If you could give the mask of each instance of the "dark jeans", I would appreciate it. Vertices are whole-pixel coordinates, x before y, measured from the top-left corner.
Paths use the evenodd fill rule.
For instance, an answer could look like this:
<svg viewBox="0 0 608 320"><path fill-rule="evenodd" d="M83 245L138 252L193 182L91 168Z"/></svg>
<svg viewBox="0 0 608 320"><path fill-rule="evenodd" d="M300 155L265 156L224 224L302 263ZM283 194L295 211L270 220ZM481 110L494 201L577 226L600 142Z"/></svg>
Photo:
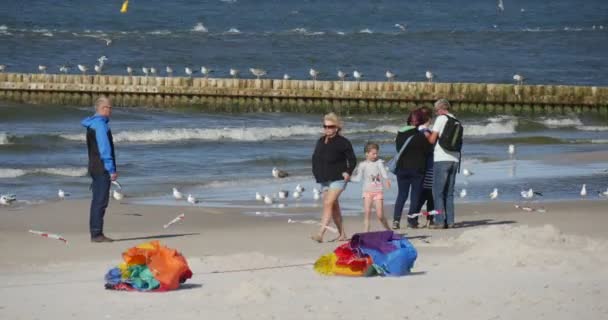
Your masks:
<svg viewBox="0 0 608 320"><path fill-rule="evenodd" d="M433 193L435 204L435 209L442 212L442 214L435 216L435 223L440 225L445 224L454 224L455 219L454 198L454 188L456 175L458 168L458 163L449 161L434 162L434 170Z"/></svg>
<svg viewBox="0 0 608 320"><path fill-rule="evenodd" d="M110 187L111 183L109 174L106 174L99 175L92 175L92 182L91 186L92 194L92 198L90 210L90 232L91 238L103 235L103 221L106 209L108 205Z"/></svg>
<svg viewBox="0 0 608 320"><path fill-rule="evenodd" d="M396 173L398 186L398 193L394 209L394 214L393 221L400 221L401 219L403 208L408 197L411 188L410 206L409 209L408 214L417 213L416 208L420 200L419 200L422 192L424 173L414 169L399 168ZM418 225L418 219L416 218L408 218L408 225Z"/></svg>
<svg viewBox="0 0 608 320"><path fill-rule="evenodd" d="M430 212L430 211L434 210L434 202L433 198L432 189L423 188L421 193L420 200L416 208L415 212L419 212L421 211L424 204L426 203L426 211ZM434 216L429 215L428 217L427 215L427 220L433 222L434 218Z"/></svg>

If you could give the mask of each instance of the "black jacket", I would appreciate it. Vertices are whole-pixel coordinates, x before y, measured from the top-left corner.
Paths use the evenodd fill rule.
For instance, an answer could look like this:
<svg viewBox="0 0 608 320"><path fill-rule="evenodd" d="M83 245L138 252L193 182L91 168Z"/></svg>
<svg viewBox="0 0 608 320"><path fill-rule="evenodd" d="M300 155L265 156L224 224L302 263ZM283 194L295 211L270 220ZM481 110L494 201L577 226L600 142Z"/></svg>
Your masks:
<svg viewBox="0 0 608 320"><path fill-rule="evenodd" d="M100 155L100 153L97 139L96 138L96 130L91 128L87 128L87 132L86 136L88 153L89 162L88 167L88 171L90 175L101 175L109 173L107 169L104 167L104 163ZM115 169L115 156L112 133L109 131L107 132L113 166Z"/></svg>
<svg viewBox="0 0 608 320"><path fill-rule="evenodd" d="M405 131L399 131L396 138L396 151L398 152L409 137L414 136L412 138L399 159L397 166L399 168L415 169L422 173L425 171L427 158L433 150L425 135L416 128L412 127L413 128Z"/></svg>
<svg viewBox="0 0 608 320"><path fill-rule="evenodd" d="M333 138L329 139L328 143L325 143L325 136L321 137L317 142L312 158L312 169L314 177L318 183L340 180L343 180L342 172L347 172L350 176L356 166L357 161L350 141L342 136L337 135Z"/></svg>

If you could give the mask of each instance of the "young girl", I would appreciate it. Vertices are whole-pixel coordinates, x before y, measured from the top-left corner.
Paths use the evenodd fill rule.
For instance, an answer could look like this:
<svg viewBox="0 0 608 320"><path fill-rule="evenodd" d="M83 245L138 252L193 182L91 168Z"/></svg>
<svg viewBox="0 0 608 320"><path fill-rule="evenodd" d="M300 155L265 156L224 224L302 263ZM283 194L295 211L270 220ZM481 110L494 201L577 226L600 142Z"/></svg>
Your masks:
<svg viewBox="0 0 608 320"><path fill-rule="evenodd" d="M391 230L383 213L383 182L385 182L387 188L390 188L390 182L385 167L384 162L378 158L379 145L371 142L366 144L364 149L366 160L359 164L351 177L351 181L363 181L362 192L362 196L364 200L364 213L365 211L364 226L365 232L370 232L370 220L372 204L375 204L376 214L379 220L386 230Z"/></svg>

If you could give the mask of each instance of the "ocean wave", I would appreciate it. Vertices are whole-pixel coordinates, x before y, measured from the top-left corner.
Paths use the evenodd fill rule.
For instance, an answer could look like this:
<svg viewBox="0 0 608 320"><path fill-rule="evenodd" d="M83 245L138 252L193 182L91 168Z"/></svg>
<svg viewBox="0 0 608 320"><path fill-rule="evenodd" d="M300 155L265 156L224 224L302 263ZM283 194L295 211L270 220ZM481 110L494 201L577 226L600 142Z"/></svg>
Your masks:
<svg viewBox="0 0 608 320"><path fill-rule="evenodd" d="M517 120L510 120L505 122L491 122L486 124L474 125L464 125L464 136L480 136L502 134L511 134L516 133Z"/></svg>
<svg viewBox="0 0 608 320"><path fill-rule="evenodd" d="M0 178L15 178L26 175L40 174L60 176L77 177L85 176L87 173L87 168L75 167L64 167L62 168L40 168L24 169L4 168L0 168Z"/></svg>
<svg viewBox="0 0 608 320"><path fill-rule="evenodd" d="M193 32L208 33L208 29L205 27L203 23L200 22L196 24L191 30Z"/></svg>
<svg viewBox="0 0 608 320"><path fill-rule="evenodd" d="M230 34L239 34L242 32L239 29L235 28L231 28L225 33Z"/></svg>
<svg viewBox="0 0 608 320"><path fill-rule="evenodd" d="M114 141L118 143L123 142L149 142L156 143L191 140L201 140L212 141L225 140L248 141L260 141L278 139L282 139L302 135L316 135L321 133L320 128L311 126L291 126L287 127L277 127L263 128L259 127L249 128L210 128L206 129L196 128L180 128L149 130L131 131L125 131L119 132L113 135ZM64 134L59 136L63 139L85 141L85 134Z"/></svg>
<svg viewBox="0 0 608 320"><path fill-rule="evenodd" d="M577 126L576 128L577 130L586 131L608 131L608 126Z"/></svg>
<svg viewBox="0 0 608 320"><path fill-rule="evenodd" d="M371 29L367 28L360 30L359 33L364 34L372 34L374 33Z"/></svg>
<svg viewBox="0 0 608 320"><path fill-rule="evenodd" d="M593 144L608 144L608 139L592 139L591 142Z"/></svg>
<svg viewBox="0 0 608 320"><path fill-rule="evenodd" d="M541 118L538 122L549 128L556 128L575 127L579 127L583 126L583 124L580 119L576 118Z"/></svg>

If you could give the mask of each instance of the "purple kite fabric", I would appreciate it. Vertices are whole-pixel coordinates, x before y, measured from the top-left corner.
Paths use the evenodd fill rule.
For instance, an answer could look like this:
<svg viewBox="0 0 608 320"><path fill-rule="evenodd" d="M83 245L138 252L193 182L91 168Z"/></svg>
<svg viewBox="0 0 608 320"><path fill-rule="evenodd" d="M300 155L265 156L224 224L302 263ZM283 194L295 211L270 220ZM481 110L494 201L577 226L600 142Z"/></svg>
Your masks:
<svg viewBox="0 0 608 320"><path fill-rule="evenodd" d="M350 242L351 248L356 248L365 247L379 251L383 253L388 253L394 251L396 248L391 241L400 239L399 235L395 235L393 231L380 231L374 232L360 233L353 235Z"/></svg>

